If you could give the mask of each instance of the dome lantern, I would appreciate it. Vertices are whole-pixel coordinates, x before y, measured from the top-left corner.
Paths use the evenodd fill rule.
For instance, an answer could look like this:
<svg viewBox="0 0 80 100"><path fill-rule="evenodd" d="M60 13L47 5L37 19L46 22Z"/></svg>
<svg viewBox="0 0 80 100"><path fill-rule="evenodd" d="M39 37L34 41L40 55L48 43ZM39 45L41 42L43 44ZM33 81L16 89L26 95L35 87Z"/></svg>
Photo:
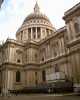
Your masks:
<svg viewBox="0 0 80 100"><path fill-rule="evenodd" d="M36 3L34 9L34 13L37 14L41 13L40 12L40 9L37 2Z"/></svg>

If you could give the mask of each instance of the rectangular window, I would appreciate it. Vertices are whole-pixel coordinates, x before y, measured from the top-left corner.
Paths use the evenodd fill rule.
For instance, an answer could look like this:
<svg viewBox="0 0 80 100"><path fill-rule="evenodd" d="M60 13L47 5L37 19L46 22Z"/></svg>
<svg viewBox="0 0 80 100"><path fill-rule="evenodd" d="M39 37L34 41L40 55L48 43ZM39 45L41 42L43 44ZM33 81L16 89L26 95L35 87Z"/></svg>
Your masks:
<svg viewBox="0 0 80 100"><path fill-rule="evenodd" d="M20 82L21 80L21 76L19 71L17 71L16 74L16 82Z"/></svg>
<svg viewBox="0 0 80 100"><path fill-rule="evenodd" d="M59 72L59 68L57 64L55 66L55 72Z"/></svg>
<svg viewBox="0 0 80 100"><path fill-rule="evenodd" d="M46 73L44 69L42 72L42 80L45 81L46 81Z"/></svg>

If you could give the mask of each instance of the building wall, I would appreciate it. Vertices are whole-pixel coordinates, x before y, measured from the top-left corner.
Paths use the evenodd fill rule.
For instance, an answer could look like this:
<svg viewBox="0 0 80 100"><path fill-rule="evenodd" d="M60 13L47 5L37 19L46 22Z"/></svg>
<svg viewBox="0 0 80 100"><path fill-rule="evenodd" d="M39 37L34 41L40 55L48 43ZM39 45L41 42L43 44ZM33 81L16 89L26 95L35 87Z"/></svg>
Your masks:
<svg viewBox="0 0 80 100"><path fill-rule="evenodd" d="M69 69L71 68L71 71L72 75L71 76L74 83L75 84L79 84L80 82L79 74L80 66L80 61L79 63L80 59L80 51L79 53L80 45L80 12L78 8L75 12L75 9L74 12L69 14L70 15L65 16L65 21L67 29L67 38L66 45L68 52L69 55L68 55L67 59L69 60L70 64L71 65ZM74 8L77 7L76 5ZM69 10L68 13L70 12Z"/></svg>
<svg viewBox="0 0 80 100"><path fill-rule="evenodd" d="M7 91L7 89L17 89L25 87L38 85L44 83L48 83L53 82L57 80L69 80L73 82L75 84L80 84L80 14L78 9L77 11L66 16L65 15L65 20L66 26L58 30L52 34L47 35L46 28L50 28L49 25L43 25L44 27L39 26L43 21L39 20L40 22L41 23L36 22L41 29L41 38L37 43L37 38L35 43L33 40L35 40L31 34L31 40L25 42L23 41L28 40L28 35L27 31L28 25L26 25L26 23L25 22L22 26L18 31L16 37L17 37L17 41L12 42L12 40L9 41L4 44L3 45L0 49L0 65L2 69L0 69L0 84L1 82L0 86L2 86L3 90ZM21 79L20 82L16 82L16 72L19 71ZM33 26L36 27L36 25L34 25L32 26L33 21L31 21L27 24L30 24L31 29ZM45 71L45 80L44 82L43 77L42 72ZM51 31L53 29L50 29L50 33ZM45 23L47 24L46 21ZM25 30L23 29L26 28ZM23 32L21 31L24 30ZM37 21L36 19L35 21ZM24 36L21 36L22 35Z"/></svg>

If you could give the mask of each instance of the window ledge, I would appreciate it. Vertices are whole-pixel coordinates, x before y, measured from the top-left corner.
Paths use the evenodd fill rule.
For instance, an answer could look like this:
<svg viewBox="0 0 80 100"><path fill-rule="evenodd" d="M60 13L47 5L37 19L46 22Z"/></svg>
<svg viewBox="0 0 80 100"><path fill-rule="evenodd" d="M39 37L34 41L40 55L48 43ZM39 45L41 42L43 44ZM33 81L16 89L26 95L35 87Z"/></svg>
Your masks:
<svg viewBox="0 0 80 100"><path fill-rule="evenodd" d="M80 36L80 32L78 32L76 36L76 37Z"/></svg>
<svg viewBox="0 0 80 100"><path fill-rule="evenodd" d="M17 85L21 85L23 83L19 82L15 82L14 84Z"/></svg>

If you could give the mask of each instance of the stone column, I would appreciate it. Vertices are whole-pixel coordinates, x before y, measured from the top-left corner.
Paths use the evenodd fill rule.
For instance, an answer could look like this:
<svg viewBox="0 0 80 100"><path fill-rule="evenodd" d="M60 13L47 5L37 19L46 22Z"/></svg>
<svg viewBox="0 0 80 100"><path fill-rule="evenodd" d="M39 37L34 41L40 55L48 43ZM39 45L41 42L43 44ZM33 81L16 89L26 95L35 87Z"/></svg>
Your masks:
<svg viewBox="0 0 80 100"><path fill-rule="evenodd" d="M37 38L37 26L36 28L36 40Z"/></svg>
<svg viewBox="0 0 80 100"><path fill-rule="evenodd" d="M50 28L49 30L49 36L51 33Z"/></svg>
<svg viewBox="0 0 80 100"><path fill-rule="evenodd" d="M31 27L31 39L33 39L33 29Z"/></svg>
<svg viewBox="0 0 80 100"><path fill-rule="evenodd" d="M40 28L41 37L42 39L42 28Z"/></svg>
<svg viewBox="0 0 80 100"><path fill-rule="evenodd" d="M71 23L71 28L73 32L72 31L73 37L75 37L75 33L74 24L72 20L71 22L70 25Z"/></svg>
<svg viewBox="0 0 80 100"><path fill-rule="evenodd" d="M64 40L65 39L61 38L62 46L62 52L65 53L65 51Z"/></svg>
<svg viewBox="0 0 80 100"><path fill-rule="evenodd" d="M59 42L59 48L60 46L59 50L60 56L62 54L62 50L61 39L60 38L58 44Z"/></svg>
<svg viewBox="0 0 80 100"><path fill-rule="evenodd" d="M67 25L67 29L68 41L70 41L70 34L69 23Z"/></svg>
<svg viewBox="0 0 80 100"><path fill-rule="evenodd" d="M28 29L26 29L26 40L28 40Z"/></svg>
<svg viewBox="0 0 80 100"><path fill-rule="evenodd" d="M8 81L8 70L6 69L3 73L3 78L4 80L3 81L4 83L3 84L2 93L5 97L8 93L8 83L7 85Z"/></svg>
<svg viewBox="0 0 80 100"><path fill-rule="evenodd" d="M46 27L45 29L45 36L47 36Z"/></svg>

